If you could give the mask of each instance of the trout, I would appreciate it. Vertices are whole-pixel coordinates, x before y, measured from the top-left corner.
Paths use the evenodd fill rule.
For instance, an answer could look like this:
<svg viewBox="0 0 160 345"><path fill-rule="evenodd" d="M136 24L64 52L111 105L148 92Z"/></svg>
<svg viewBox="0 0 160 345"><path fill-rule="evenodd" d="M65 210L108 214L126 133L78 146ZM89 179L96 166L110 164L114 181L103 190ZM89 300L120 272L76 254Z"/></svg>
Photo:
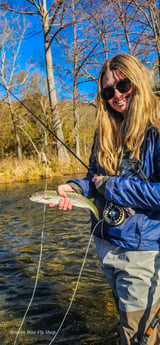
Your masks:
<svg viewBox="0 0 160 345"><path fill-rule="evenodd" d="M88 209L93 213L97 220L99 219L99 213L98 209L91 200L84 196L78 193L74 192L66 192L67 197L73 206ZM45 190L47 191L43 191L37 192L31 195L30 198L31 201L40 203L47 204L53 203L56 205L58 205L60 199L63 198L62 196L58 195L56 191L54 190Z"/></svg>

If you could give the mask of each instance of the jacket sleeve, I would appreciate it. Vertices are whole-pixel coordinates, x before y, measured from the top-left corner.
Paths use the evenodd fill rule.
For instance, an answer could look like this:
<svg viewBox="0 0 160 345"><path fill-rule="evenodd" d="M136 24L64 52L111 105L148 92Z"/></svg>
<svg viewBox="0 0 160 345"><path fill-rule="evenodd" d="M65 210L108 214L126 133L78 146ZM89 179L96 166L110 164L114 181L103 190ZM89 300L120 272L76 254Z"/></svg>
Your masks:
<svg viewBox="0 0 160 345"><path fill-rule="evenodd" d="M152 163L154 165L154 169L156 178L156 182L149 182L141 180L137 178L132 177L128 178L117 176L111 177L106 181L104 191L104 196L111 201L124 207L131 207L141 209L158 209L160 212L160 134L156 139L154 152L151 158L153 160Z"/></svg>
<svg viewBox="0 0 160 345"><path fill-rule="evenodd" d="M131 178L120 177L116 177L112 177L108 179L105 185L105 194L104 192L105 197L114 203L118 204L124 207L129 207L141 209L160 209L160 182L148 182L137 179Z"/></svg>

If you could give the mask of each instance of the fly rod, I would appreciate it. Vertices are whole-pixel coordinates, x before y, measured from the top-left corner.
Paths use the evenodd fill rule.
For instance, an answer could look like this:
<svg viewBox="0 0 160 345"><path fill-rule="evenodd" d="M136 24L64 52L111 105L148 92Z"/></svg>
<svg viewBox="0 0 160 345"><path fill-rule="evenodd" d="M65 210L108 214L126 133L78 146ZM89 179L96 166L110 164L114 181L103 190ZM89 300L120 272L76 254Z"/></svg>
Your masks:
<svg viewBox="0 0 160 345"><path fill-rule="evenodd" d="M0 82L0 85L12 95L26 110L40 123L44 126L43 127L47 129L49 133L51 133L65 148L80 162L88 171L88 167L67 145L57 136L55 132L50 129L47 124L40 119L36 114L32 112L33 111L21 101L12 91L7 88Z"/></svg>

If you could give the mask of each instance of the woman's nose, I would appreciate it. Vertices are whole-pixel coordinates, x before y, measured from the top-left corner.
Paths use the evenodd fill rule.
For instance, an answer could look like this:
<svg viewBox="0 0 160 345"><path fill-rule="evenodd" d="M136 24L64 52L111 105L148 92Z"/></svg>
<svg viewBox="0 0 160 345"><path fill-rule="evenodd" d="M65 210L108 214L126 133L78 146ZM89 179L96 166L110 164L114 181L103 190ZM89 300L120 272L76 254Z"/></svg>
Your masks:
<svg viewBox="0 0 160 345"><path fill-rule="evenodd" d="M119 97L121 95L120 91L117 91L119 90L115 88L114 91L114 97Z"/></svg>

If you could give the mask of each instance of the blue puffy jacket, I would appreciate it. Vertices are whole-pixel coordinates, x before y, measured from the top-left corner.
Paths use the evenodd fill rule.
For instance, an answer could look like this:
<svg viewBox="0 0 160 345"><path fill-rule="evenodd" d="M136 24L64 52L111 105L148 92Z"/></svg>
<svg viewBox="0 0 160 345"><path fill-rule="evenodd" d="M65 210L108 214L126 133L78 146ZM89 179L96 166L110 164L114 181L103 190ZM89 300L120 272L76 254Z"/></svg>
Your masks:
<svg viewBox="0 0 160 345"><path fill-rule="evenodd" d="M120 168L120 175L111 177L109 177L105 183L103 195L97 191L92 181L93 176L102 174L105 175L105 172L96 159L95 144L93 146L90 160L90 164L87 176L83 179L76 179L72 181L80 186L84 195L88 197L94 198L96 204L100 211L101 217L103 217L103 209L107 200L125 208L130 208L134 210L134 214L129 214L121 225L117 226L110 226L104 221L102 227L102 222L97 227L94 234L98 237L105 239L118 246L131 250L160 250L160 135L156 129L150 126L147 131L144 141L141 148L141 166L134 161L127 159L123 159ZM92 228L97 222L92 214ZM140 173L138 170L140 167Z"/></svg>

